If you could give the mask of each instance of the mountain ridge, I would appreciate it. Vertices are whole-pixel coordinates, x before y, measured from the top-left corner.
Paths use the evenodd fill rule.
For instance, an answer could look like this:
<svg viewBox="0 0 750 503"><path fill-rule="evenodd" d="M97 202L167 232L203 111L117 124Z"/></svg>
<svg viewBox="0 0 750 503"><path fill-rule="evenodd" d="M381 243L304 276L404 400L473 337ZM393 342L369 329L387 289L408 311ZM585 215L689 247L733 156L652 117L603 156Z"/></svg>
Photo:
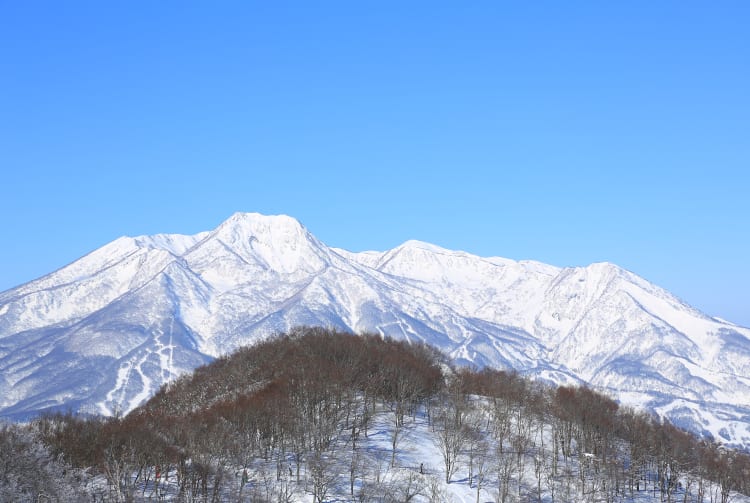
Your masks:
<svg viewBox="0 0 750 503"><path fill-rule="evenodd" d="M616 393L620 399L660 413L680 424L742 446L750 442L750 329L710 317L635 274L609 262L563 268L537 262L478 256L411 239L385 252L354 252L328 247L293 217L236 213L213 230L190 235L168 234L119 238L63 268L0 295L0 415L19 417L49 408L64 408L72 403L80 410L109 414L131 410L166 381L234 348L301 325L324 325L357 332L370 331L401 339L431 343L461 363L508 368L557 383L580 382Z"/></svg>

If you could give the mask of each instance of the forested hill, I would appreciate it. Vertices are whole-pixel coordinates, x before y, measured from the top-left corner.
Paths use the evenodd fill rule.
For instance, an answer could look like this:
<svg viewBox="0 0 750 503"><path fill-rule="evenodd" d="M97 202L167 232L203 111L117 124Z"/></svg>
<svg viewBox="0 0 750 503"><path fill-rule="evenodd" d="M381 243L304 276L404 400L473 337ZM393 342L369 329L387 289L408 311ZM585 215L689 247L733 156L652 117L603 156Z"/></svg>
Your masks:
<svg viewBox="0 0 750 503"><path fill-rule="evenodd" d="M162 498L175 501L569 501L750 501L750 464L750 456L705 441L643 413L619 406L616 401L586 388L554 387L527 380L516 374L487 369L480 371L452 366L442 353L430 347L364 334L359 336L318 328L300 328L218 359L163 387L149 401L123 418L87 418L65 415L44 416L27 426L5 426L2 440L7 443L22 441L38 446L37 477L29 476L30 461L22 474L6 468L0 499L36 501L40 494L74 494L105 501L129 501ZM58 467L68 477L44 486Z"/></svg>
<svg viewBox="0 0 750 503"><path fill-rule="evenodd" d="M418 403L436 395L442 386L443 378L440 364L444 358L440 352L426 345L411 345L405 342L368 334L353 337L348 333L317 328L299 328L289 333L239 350L229 356L222 357L164 386L143 406L133 411L133 416L161 414L184 416L197 411L211 414L215 409L233 406L246 400L252 400L256 404L273 396L274 407L280 415L294 415L299 411L283 410L283 406L293 407L302 400L310 400L324 404L331 397L340 402L345 394L348 399L379 400L405 404Z"/></svg>

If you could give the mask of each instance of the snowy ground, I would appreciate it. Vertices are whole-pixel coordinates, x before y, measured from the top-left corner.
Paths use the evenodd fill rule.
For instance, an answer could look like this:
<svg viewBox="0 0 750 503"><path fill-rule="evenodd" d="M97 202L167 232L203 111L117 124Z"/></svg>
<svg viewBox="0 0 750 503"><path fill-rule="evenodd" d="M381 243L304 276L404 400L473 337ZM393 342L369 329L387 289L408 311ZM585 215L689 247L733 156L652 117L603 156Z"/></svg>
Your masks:
<svg viewBox="0 0 750 503"><path fill-rule="evenodd" d="M364 501L388 502L392 501L464 503L492 503L500 501L498 475L489 469L481 488L477 489L476 475L469 481L468 457L463 455L450 483L445 483L445 465L434 431L423 409L414 417L407 417L396 444L395 462L391 465L394 429L393 414L387 411L380 412L372 418L367 437L361 436L357 446L357 457L349 445L339 445L334 456L326 456L326 495L323 501L341 503ZM235 469L229 476L236 478L221 495L221 501L265 501L317 503L313 493L314 478L309 462L303 465L299 484L295 480L294 461L290 458L286 467L280 468L274 463L257 462L248 472L248 481L242 485L242 468ZM537 492L533 458L525 461L520 492L517 483L507 498L508 502L540 501L545 503L562 502L587 503L607 500L602 495L582 494L575 482L572 492L565 493L560 483L554 499L547 488L543 489L540 500ZM163 475L158 487L151 482L141 487L136 496L137 501L179 501L175 470ZM661 495L650 490L643 490L633 495L614 500L632 503L661 502ZM95 492L108 502L106 482L98 477ZM686 496L680 488L673 496L673 501L698 501L693 493ZM350 493L350 468L354 462L358 474L354 482L354 497ZM750 503L750 498L735 494L728 500L733 503ZM714 488L714 500L707 492L704 502L718 501L718 489ZM191 498L186 501L203 501L203 498Z"/></svg>

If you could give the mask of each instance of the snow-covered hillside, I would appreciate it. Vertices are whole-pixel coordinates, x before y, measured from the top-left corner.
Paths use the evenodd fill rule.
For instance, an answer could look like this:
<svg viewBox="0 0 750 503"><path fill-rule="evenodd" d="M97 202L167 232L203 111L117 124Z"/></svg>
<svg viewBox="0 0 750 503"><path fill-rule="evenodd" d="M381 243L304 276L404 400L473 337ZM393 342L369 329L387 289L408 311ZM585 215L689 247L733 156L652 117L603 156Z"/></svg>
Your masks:
<svg viewBox="0 0 750 503"><path fill-rule="evenodd" d="M461 363L508 368L555 382L585 382L629 404L640 405L669 417L673 422L733 444L750 445L750 330L701 313L655 285L609 262L578 268L560 268L536 262L480 257L411 240L390 251L354 253L324 245L292 217L237 213L214 230L193 236L163 235L119 239L49 275L0 294L0 415L20 417L52 407L110 414L131 410L167 381L219 355L298 325L324 325L357 332L370 331L436 346Z"/></svg>

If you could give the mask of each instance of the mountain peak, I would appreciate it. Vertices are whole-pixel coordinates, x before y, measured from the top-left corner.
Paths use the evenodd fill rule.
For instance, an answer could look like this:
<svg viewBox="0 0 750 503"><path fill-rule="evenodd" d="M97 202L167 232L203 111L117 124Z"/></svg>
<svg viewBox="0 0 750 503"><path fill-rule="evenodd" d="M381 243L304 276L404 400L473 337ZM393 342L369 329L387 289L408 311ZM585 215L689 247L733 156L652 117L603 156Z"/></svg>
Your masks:
<svg viewBox="0 0 750 503"><path fill-rule="evenodd" d="M257 213L247 213L237 212L221 224L210 234L210 238L217 239L244 260L250 263L259 263L269 269L280 273L305 272L312 272L322 269L328 249L312 235L298 220L286 215L264 215Z"/></svg>
<svg viewBox="0 0 750 503"><path fill-rule="evenodd" d="M302 224L296 219L290 216L284 214L270 215L266 215L255 212L236 212L218 226L218 228L239 228L257 230L268 228L284 228L306 230Z"/></svg>
<svg viewBox="0 0 750 503"><path fill-rule="evenodd" d="M431 243L426 242L419 240L411 239L404 242L396 248L416 248L428 250L433 251L449 251Z"/></svg>

